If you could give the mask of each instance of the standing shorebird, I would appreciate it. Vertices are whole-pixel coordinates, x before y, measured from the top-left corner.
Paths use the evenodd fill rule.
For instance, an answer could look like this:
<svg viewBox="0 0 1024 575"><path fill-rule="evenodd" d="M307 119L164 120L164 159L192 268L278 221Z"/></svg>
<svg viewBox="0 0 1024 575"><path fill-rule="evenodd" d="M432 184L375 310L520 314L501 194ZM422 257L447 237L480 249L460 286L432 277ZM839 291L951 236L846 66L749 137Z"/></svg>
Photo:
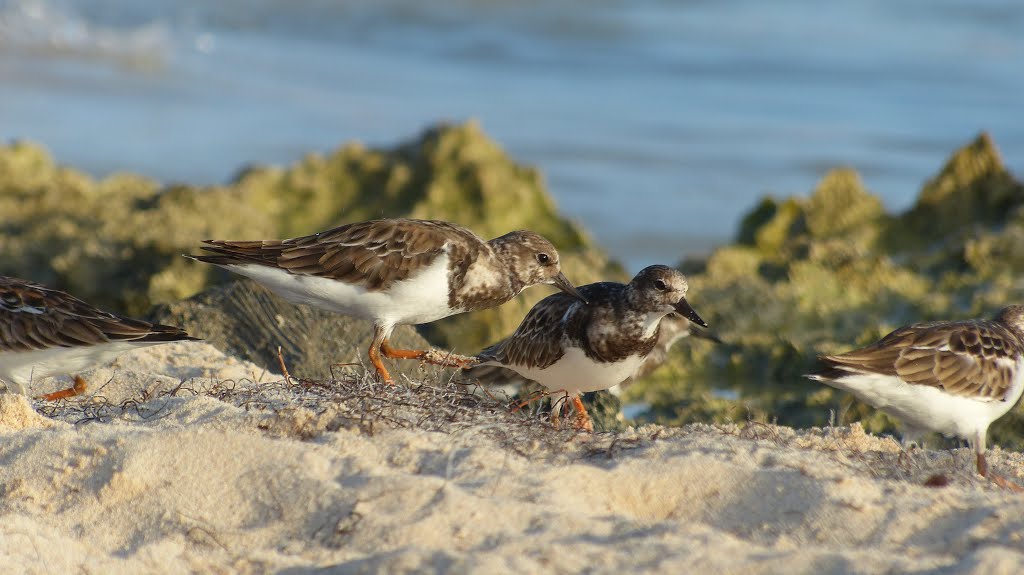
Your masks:
<svg viewBox="0 0 1024 575"><path fill-rule="evenodd" d="M76 372L110 361L119 354L138 348L171 342L197 340L179 328L122 317L100 310L64 292L23 280L0 276L0 378L10 391L27 395L32 379L67 374L74 375L75 387L46 395L40 398L50 400L83 393L86 383Z"/></svg>
<svg viewBox="0 0 1024 575"><path fill-rule="evenodd" d="M659 336L655 345L647 355L641 366L630 376L620 383L608 388L609 392L616 396L621 396L627 388L655 371L667 361L670 350L680 340L688 338L705 340L718 344L724 343L715 333L699 327L689 319L673 312L664 317L659 326ZM483 383L501 386L506 394L510 395L521 392L524 387L535 382L508 368L492 365L475 367L472 371L472 377Z"/></svg>
<svg viewBox="0 0 1024 575"><path fill-rule="evenodd" d="M579 294L561 271L558 252L547 239L530 231L515 231L486 242L464 227L438 220L385 219L350 224L319 233L286 240L231 241L206 240L202 248L213 255L186 256L222 267L255 280L293 303L305 304L374 322L374 336L367 355L383 382L394 383L381 358L415 359L443 365L463 367L469 364L468 358L445 356L428 351L393 349L387 341L395 325L428 323L451 315L503 305L528 287L539 284L553 285L577 298Z"/></svg>
<svg viewBox="0 0 1024 575"><path fill-rule="evenodd" d="M991 320L922 323L899 328L872 345L839 355L821 357L826 367L806 377L850 392L866 403L901 420L905 427L905 439L913 438L916 434L932 431L966 440L975 448L977 472L1000 485L1019 488L989 471L985 457L987 431L991 423L1007 413L1019 400L1024 389L1024 306L1013 305L1004 308Z"/></svg>
<svg viewBox="0 0 1024 575"><path fill-rule="evenodd" d="M592 432L593 425L579 397L581 393L607 389L627 379L641 366L658 342L662 318L674 312L702 326L708 326L690 306L685 297L688 287L685 276L673 268L655 264L644 269L627 284L602 282L579 287L579 292L587 303L559 294L548 296L533 307L512 336L484 350L477 357L480 367L470 367L465 374L469 378L493 372L491 365L510 369L546 388L551 395L563 395L572 401L577 413L576 427Z"/></svg>

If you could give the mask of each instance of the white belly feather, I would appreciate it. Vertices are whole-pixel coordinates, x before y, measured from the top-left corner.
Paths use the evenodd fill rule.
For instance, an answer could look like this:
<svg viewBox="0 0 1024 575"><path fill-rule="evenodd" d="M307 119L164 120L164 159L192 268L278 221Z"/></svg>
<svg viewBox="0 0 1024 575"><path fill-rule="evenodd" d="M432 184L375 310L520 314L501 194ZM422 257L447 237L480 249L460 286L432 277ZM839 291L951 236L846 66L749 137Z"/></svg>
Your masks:
<svg viewBox="0 0 1024 575"><path fill-rule="evenodd" d="M394 283L387 291L368 291L361 287L322 277L290 274L280 269L253 264L223 266L232 271L251 278L286 299L294 303L305 304L350 316L377 322L386 326L427 323L452 315L453 311L448 306L448 257L445 253L417 274L404 281Z"/></svg>
<svg viewBox="0 0 1024 575"><path fill-rule="evenodd" d="M623 381L633 374L643 362L643 358L638 355L633 355L622 361L611 363L596 362L587 357L581 348L570 347L557 362L544 369L533 368L514 364L505 366L532 380L536 381L552 392L563 390L571 397L583 393L607 389Z"/></svg>
<svg viewBox="0 0 1024 575"><path fill-rule="evenodd" d="M7 352L0 355L0 380L7 384L9 390L16 393L27 394L29 382L43 378L64 375L73 375L85 370L111 361L120 354L136 349L169 342L112 342L93 346L71 347L58 347L40 350L16 352Z"/></svg>
<svg viewBox="0 0 1024 575"><path fill-rule="evenodd" d="M1019 363L1016 370L1017 376L1005 402L998 399L986 400L954 395L932 386L907 384L896 377L873 374L853 374L841 377L833 381L821 380L830 385L849 391L863 401L898 418L912 430L927 430L971 440L980 432L984 432L991 423L1006 413L1015 404L1024 383L1024 364Z"/></svg>

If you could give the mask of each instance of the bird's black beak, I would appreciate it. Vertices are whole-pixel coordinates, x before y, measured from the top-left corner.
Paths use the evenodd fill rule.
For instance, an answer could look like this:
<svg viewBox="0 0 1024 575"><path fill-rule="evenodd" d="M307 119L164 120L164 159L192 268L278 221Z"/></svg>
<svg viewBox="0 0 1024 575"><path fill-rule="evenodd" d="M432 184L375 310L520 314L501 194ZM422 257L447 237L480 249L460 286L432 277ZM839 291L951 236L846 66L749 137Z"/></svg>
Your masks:
<svg viewBox="0 0 1024 575"><path fill-rule="evenodd" d="M708 325L692 308L683 296L674 306L675 312L703 327L708 327Z"/></svg>
<svg viewBox="0 0 1024 575"><path fill-rule="evenodd" d="M564 292L576 298L587 305L587 301L578 291L562 272L559 272L549 283L555 286Z"/></svg>

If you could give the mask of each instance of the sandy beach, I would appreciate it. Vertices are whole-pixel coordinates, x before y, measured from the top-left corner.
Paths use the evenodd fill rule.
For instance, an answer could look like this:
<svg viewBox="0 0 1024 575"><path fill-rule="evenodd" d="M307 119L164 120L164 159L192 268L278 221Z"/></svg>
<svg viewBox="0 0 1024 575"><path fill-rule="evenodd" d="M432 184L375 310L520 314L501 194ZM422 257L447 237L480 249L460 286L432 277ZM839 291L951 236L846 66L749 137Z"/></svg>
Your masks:
<svg viewBox="0 0 1024 575"><path fill-rule="evenodd" d="M393 574L1024 574L1024 489L1024 177L1024 2L840 2L810 12L802 3L702 2L201 2L0 0L0 490L0 574ZM486 359L556 287L627 281L652 263L676 269L686 280L643 282L664 309L637 310L638 293L617 300L606 324L598 297L576 314L550 313L568 338L534 325L519 368L551 388L598 390L583 398L598 434L556 424L539 407L512 409L535 388L499 381L486 390L467 373L377 357L421 356L414 349ZM931 436L914 449L900 445L900 425L939 429L987 441L988 480L971 450ZM443 219L492 242L486 250L462 232L435 236L408 224L332 229L381 218ZM667 305L690 319L672 329L666 321L640 373L630 365ZM110 341L159 344L77 375ZM139 324L102 318L64 297L46 298L5 277L32 281ZM883 352L844 356L873 374L845 377L835 357L883 340ZM88 391L56 402L38 399L70 385L81 374ZM2 393L43 372L63 377L30 381L29 396ZM541 235L546 242L507 241L517 229ZM616 345L582 344L583 329ZM633 373L614 393L601 390Z"/></svg>
<svg viewBox="0 0 1024 575"><path fill-rule="evenodd" d="M974 475L968 450L903 452L894 440L866 435L859 426L803 430L760 424L716 426L697 424L675 429L652 426L590 436L552 427L542 418L510 413L504 404L443 382L384 386L352 376L331 382L292 381L226 356L207 344L174 344L127 354L114 365L85 374L95 387L88 395L56 404L33 404L22 396L0 395L0 562L8 573L414 573L890 573L894 572L1013 573L1024 567L1024 497L1005 492ZM1024 455L994 449L989 453L993 470L1019 480L1024 476Z"/></svg>

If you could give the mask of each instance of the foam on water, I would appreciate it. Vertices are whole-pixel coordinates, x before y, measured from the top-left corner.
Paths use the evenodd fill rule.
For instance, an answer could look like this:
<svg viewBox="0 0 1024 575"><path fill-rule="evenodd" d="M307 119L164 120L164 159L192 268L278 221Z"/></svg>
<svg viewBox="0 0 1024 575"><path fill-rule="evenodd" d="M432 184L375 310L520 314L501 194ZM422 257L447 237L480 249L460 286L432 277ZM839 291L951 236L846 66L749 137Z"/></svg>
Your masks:
<svg viewBox="0 0 1024 575"><path fill-rule="evenodd" d="M9 55L29 55L58 58L77 57L106 59L120 65L149 68L161 66L168 55L170 38L167 28L158 22L125 29L111 28L91 22L60 3L41 0L14 0L9 2L0 2L0 52Z"/></svg>

